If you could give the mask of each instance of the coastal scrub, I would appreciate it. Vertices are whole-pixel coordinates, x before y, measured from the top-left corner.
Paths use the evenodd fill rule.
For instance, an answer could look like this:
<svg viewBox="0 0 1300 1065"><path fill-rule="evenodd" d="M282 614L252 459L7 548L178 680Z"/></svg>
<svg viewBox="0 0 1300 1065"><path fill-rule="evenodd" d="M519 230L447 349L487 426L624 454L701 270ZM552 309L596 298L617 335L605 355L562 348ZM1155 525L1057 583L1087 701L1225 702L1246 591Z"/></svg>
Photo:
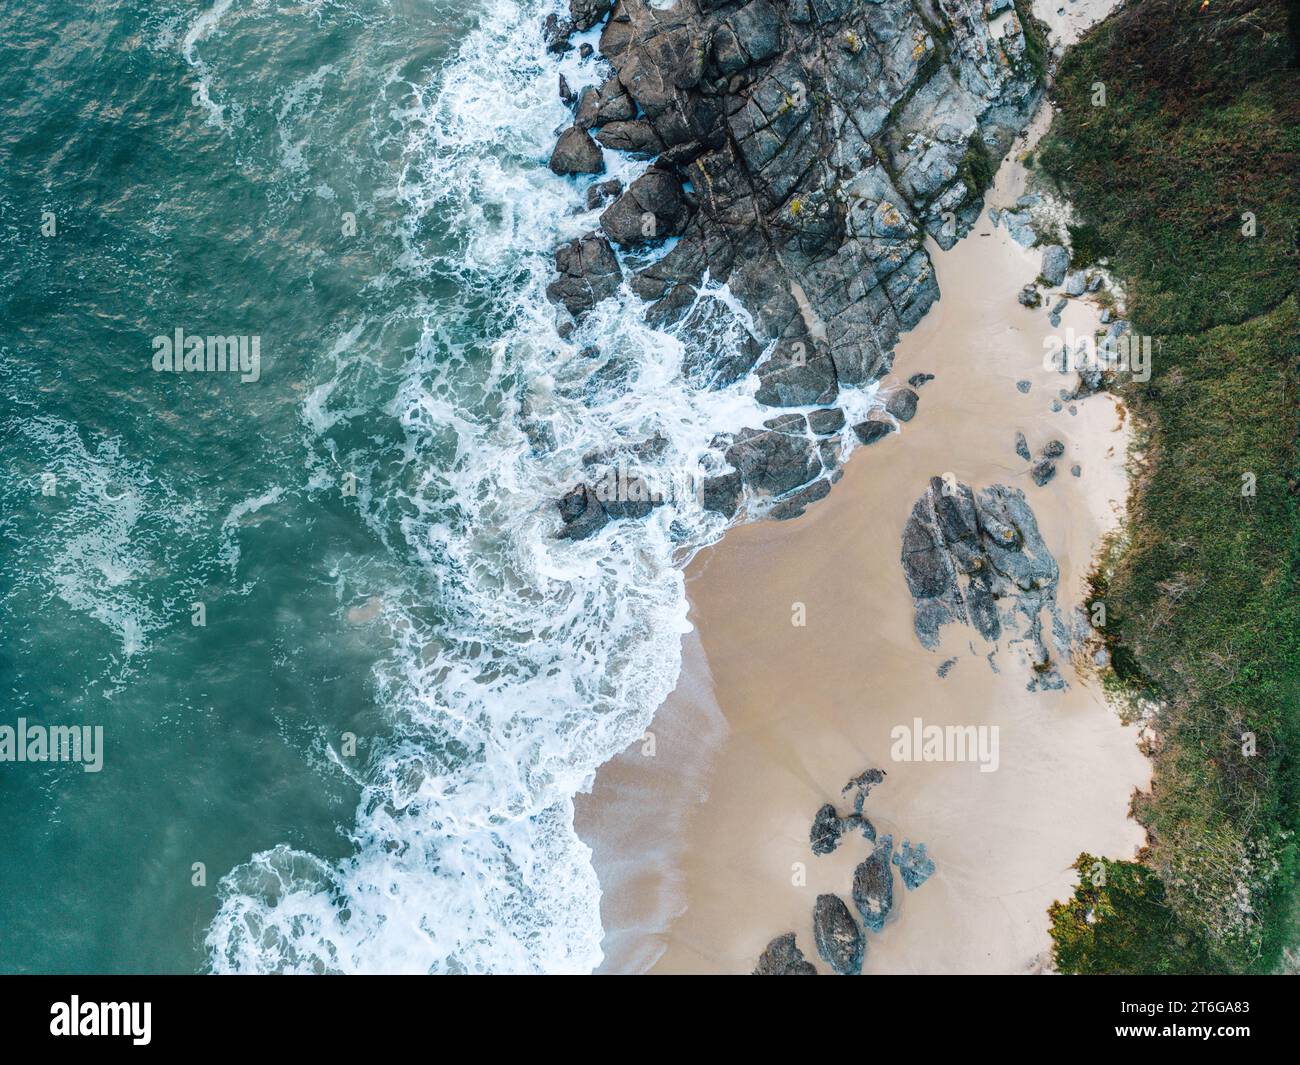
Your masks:
<svg viewBox="0 0 1300 1065"><path fill-rule="evenodd" d="M1125 536L1094 580L1094 596L1105 605L1104 636L1115 672L1109 682L1152 707L1154 782L1134 807L1152 842L1137 863L1102 861L1105 885L1095 883L1092 857L1081 855L1075 897L1050 909L1057 967L1062 972L1274 971L1296 932L1297 833L1300 829L1300 464L1297 447L1300 238L1300 76L1295 25L1281 0L1229 0L1206 6L1187 0L1150 0L1125 6L1065 55L1054 91L1060 111L1039 154L1039 167L1075 202L1084 224L1071 230L1076 260L1105 254L1128 291L1130 329L1156 343L1152 378L1115 386L1137 419L1134 484Z"/></svg>

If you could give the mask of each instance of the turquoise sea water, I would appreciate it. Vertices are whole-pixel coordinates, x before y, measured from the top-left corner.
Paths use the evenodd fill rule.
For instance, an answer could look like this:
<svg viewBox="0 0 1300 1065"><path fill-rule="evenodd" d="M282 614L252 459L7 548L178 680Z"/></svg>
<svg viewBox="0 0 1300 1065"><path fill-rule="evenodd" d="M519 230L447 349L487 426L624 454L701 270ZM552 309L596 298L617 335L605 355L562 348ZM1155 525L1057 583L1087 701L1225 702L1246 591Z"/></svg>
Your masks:
<svg viewBox="0 0 1300 1065"><path fill-rule="evenodd" d="M572 337L561 336L544 294L555 244L592 228L581 185L543 166L565 115L539 23L559 3L425 0L24 3L0 0L0 456L0 723L103 726L103 771L68 764L0 763L0 971L586 971L599 962L598 887L586 847L573 835L571 799L601 762L639 736L676 678L686 613L680 564L723 528L688 497L576 545L556 540L555 498L573 484L592 450L617 455L656 435L668 439L656 468L665 476L717 462L713 434L763 420L749 380L717 393L692 376L693 342L646 328L631 294L601 306ZM259 376L155 371L154 338L186 334L259 338ZM735 341L744 319L723 291L700 297L712 350ZM570 53L564 68L575 86L597 79L597 68ZM644 166L610 158L623 177Z"/></svg>

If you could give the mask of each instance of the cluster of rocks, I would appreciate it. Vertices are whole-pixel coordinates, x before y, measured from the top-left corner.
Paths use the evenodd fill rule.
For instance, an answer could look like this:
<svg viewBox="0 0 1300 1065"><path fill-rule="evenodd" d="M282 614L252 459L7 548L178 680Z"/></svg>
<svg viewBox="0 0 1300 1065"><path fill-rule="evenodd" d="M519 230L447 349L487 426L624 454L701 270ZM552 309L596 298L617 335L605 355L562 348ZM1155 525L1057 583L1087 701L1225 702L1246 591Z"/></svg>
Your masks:
<svg viewBox="0 0 1300 1065"><path fill-rule="evenodd" d="M832 408L842 387L868 384L887 373L899 333L915 325L939 296L924 241L927 232L947 249L979 218L983 196L971 159L999 159L1038 103L1042 84L1026 53L1025 31L1007 0L939 0L923 7L908 0L679 0L669 7L646 0L571 0L571 16L547 24L551 50L566 51L574 33L601 25L598 64L607 64L604 80L577 93L561 86L574 111L552 154L551 168L562 174L601 175L607 149L653 161L626 189L615 180L591 184L588 204L601 210L598 228L558 249L550 298L575 320L626 284L648 303L652 323L686 325L702 277L725 283L752 317L753 335L738 374L757 373L759 402L775 407ZM811 424L805 432L767 429L736 441L749 464L735 466L745 486L762 496L811 491L776 516L806 507L833 465ZM859 440L871 442L893 430L892 419L851 427ZM638 255L670 238L680 238L660 257Z"/></svg>
<svg viewBox="0 0 1300 1065"><path fill-rule="evenodd" d="M991 207L988 213L990 220L995 226L1001 224L1006 227L1010 236L1023 247L1030 247L1038 242L1039 236L1033 225L1032 208L1040 205L1043 199L1039 193L1029 193L1018 198L1014 208L1002 210Z"/></svg>
<svg viewBox="0 0 1300 1065"><path fill-rule="evenodd" d="M1030 690L1063 688L1065 683L1053 664L1044 635L1044 614L1050 622L1052 639L1058 650L1068 654L1071 639L1055 602L1060 570L1040 534L1032 511L1022 491L998 484L976 492L956 479L935 477L913 507L902 536L901 562L914 605L914 629L924 647L938 649L941 626L955 622L972 626L987 643L996 644L1006 636L1010 643L1024 646L1032 672ZM1065 447L1054 440L1044 450L1044 456L1059 457Z"/></svg>
<svg viewBox="0 0 1300 1065"><path fill-rule="evenodd" d="M884 780L884 770L870 769L850 780L841 793L853 795L853 811L842 816L831 802L817 810L810 832L810 845L815 855L826 855L836 850L848 832L859 831L872 847L868 855L855 869L849 894L858 917L838 894L818 894L813 909L814 940L818 953L836 975L859 975L866 952L865 930L880 933L893 907L893 868L897 866L905 887L910 891L920 886L936 871L923 843L914 849L907 840L898 854L893 852L893 836L886 835L877 841L874 828L863 812L865 800L873 787ZM759 959L754 975L811 975L817 972L798 949L793 932L773 938Z"/></svg>
<svg viewBox="0 0 1300 1065"><path fill-rule="evenodd" d="M1056 471L1056 460L1065 454L1065 444L1058 439L1051 440L1040 450L1039 457L1035 462L1029 448L1027 440L1022 432L1016 432L1015 449L1018 456L1028 462L1033 462L1029 471L1032 481L1041 488L1054 478Z"/></svg>
<svg viewBox="0 0 1300 1065"><path fill-rule="evenodd" d="M1047 289L1059 289L1058 297L1048 311L1049 322L1054 328L1060 325L1061 315L1068 303L1068 299L1098 292L1104 283L1104 276L1100 271L1071 270L1071 257L1069 251L1060 244L1053 243L1042 246L1040 271L1036 280L1025 285L1017 295L1018 302L1028 309L1038 309L1044 302L1040 286Z"/></svg>

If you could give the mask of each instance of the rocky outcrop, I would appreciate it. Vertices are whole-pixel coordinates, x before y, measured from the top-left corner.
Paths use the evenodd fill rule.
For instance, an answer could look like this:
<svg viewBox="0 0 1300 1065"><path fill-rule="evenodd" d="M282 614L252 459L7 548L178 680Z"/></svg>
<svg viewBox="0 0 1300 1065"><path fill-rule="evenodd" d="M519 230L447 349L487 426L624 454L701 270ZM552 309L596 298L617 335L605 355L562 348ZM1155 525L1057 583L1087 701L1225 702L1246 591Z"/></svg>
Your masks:
<svg viewBox="0 0 1300 1065"><path fill-rule="evenodd" d="M601 300L617 292L622 282L622 270L608 242L597 234L591 233L583 237L563 245L555 252L555 263L560 276L548 286L547 293L550 299L563 305L575 317L580 316Z"/></svg>
<svg viewBox="0 0 1300 1065"><path fill-rule="evenodd" d="M860 973L865 949L863 934L853 917L848 907L839 896L832 894L821 894L816 899L813 922L815 939L819 953L837 975L856 975Z"/></svg>
<svg viewBox="0 0 1300 1065"><path fill-rule="evenodd" d="M1039 532L1034 516L1022 492L999 484L974 493L970 487L955 480L936 477L914 505L904 530L901 557L905 577L914 602L914 628L924 647L937 649L941 626L954 622L971 625L989 643L1007 637L1011 643L1024 645L1034 675L1030 689L1061 687L1064 683L1052 665L1043 632L1043 616L1046 612L1059 651L1069 651L1069 638L1055 602L1059 571Z"/></svg>
<svg viewBox="0 0 1300 1065"><path fill-rule="evenodd" d="M549 162L549 168L554 172L561 175L590 174L599 174L605 172L605 164L600 148L584 129L574 125L563 132L557 142Z"/></svg>
<svg viewBox="0 0 1300 1065"><path fill-rule="evenodd" d="M832 407L842 387L875 382L889 370L897 336L917 323L939 295L924 241L927 232L943 247L951 246L978 218L989 168L1027 121L1042 90L1017 16L999 17L980 0L941 0L921 6L910 0L679 0L670 7L645 0L571 0L571 17L547 26L552 49L565 50L572 32L604 22L599 47L611 75L581 92L554 166L567 174L595 168L592 148L654 158L651 168L603 207L600 228L611 245L635 254L679 237L664 255L626 259L631 288L650 304L649 318L657 324L677 322L689 311L702 278L725 283L751 315L753 348L743 366L728 366L717 381L753 371L759 377L758 401L776 407ZM743 481L760 497L812 490L799 501L774 501L773 516L795 514L826 489L812 485L835 460L832 450L809 462L797 444L771 436L735 441ZM550 297L576 317L617 289L621 273L589 235L562 265ZM915 391L893 392L894 418L904 422L915 410ZM890 430L870 421L853 428L868 443Z"/></svg>
<svg viewBox="0 0 1300 1065"><path fill-rule="evenodd" d="M948 247L977 217L983 189L973 188L966 162L973 138L999 156L1036 104L1039 88L1024 55L1024 31L1013 15L998 36L977 0L947 0L925 14L909 0L858 5L845 0L731 3L682 0L666 10L642 0L619 0L601 34L600 51L612 64L618 86L638 105L644 128L613 130L612 142L643 151L661 144L658 167L695 190L695 205L681 241L664 259L640 271L634 286L650 301L671 301L678 286L695 286L705 272L730 286L752 313L764 341L800 342L831 361L838 381L861 385L884 373L897 333L915 323L938 295L922 240L927 230ZM579 107L580 123L633 122L624 105L617 118L603 116L598 102L619 99L609 83Z"/></svg>
<svg viewBox="0 0 1300 1065"><path fill-rule="evenodd" d="M786 933L771 940L760 957L752 975L770 975L817 975L816 969L804 956L797 946L795 933Z"/></svg>
<svg viewBox="0 0 1300 1065"><path fill-rule="evenodd" d="M601 227L612 242L627 248L633 248L682 234L689 218L689 212L679 180L664 170L652 169L632 183L601 215Z"/></svg>
<svg viewBox="0 0 1300 1065"><path fill-rule="evenodd" d="M1052 244L1044 247L1042 253L1040 275L1049 287L1059 286L1064 280L1070 264L1070 256L1067 250L1060 245Z"/></svg>
<svg viewBox="0 0 1300 1065"><path fill-rule="evenodd" d="M885 408L888 413L899 420L905 422L909 421L915 416L919 398L917 393L910 388L904 388L891 393L885 402Z"/></svg>
<svg viewBox="0 0 1300 1065"><path fill-rule="evenodd" d="M744 482L760 494L775 495L790 491L813 480L824 467L814 438L806 432L806 421L802 415L794 415L791 420L777 428L758 430L746 428L738 433L733 444L726 450L726 459L740 474Z"/></svg>
<svg viewBox="0 0 1300 1065"><path fill-rule="evenodd" d="M855 868L852 886L852 896L854 904L868 929L875 932L881 932L893 906L893 879L891 862L893 837L886 835L876 842L873 853Z"/></svg>
<svg viewBox="0 0 1300 1065"><path fill-rule="evenodd" d="M810 847L814 854L823 855L831 853L836 850L845 834L851 831L860 831L867 840L875 840L875 828L859 809L847 816L841 817L832 804L828 803L819 808L810 830Z"/></svg>

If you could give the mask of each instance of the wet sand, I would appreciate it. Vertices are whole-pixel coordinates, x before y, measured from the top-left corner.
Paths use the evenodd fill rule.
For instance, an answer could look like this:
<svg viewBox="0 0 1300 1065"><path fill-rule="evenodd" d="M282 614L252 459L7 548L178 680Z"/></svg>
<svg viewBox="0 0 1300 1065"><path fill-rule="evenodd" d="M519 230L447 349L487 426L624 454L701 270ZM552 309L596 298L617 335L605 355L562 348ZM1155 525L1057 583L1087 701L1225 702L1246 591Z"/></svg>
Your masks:
<svg viewBox="0 0 1300 1065"><path fill-rule="evenodd" d="M942 297L921 324L901 341L886 389L921 371L937 377L922 387L918 414L901 432L855 452L832 494L795 521L738 527L690 566L687 585L696 632L686 639L683 681L655 718L653 747L640 743L604 767L578 806L578 830L591 845L603 892L605 972L746 973L771 937L793 930L805 955L826 972L813 943L811 916L816 894L833 891L848 900L854 868L872 845L851 834L833 855L813 856L808 843L811 819L824 801L849 812L841 787L870 766L887 771L864 808L880 834L927 845L938 871L913 893L895 879L895 906L883 932L867 935L866 973L1042 972L1048 964L1047 905L1071 891L1072 863L1081 851L1127 859L1144 843L1144 832L1128 815L1132 792L1149 784L1149 765L1083 665L1056 660L1068 690L1030 693L1024 653L1003 643L993 652L970 627L948 625L939 651L925 651L912 631L912 606L898 557L904 522L932 476L948 473L977 488L1000 483L1023 489L1062 572L1057 603L1066 615L1079 602L1102 536L1118 522L1126 492L1124 411L1105 393L1052 413L1050 402L1075 379L1043 367L1043 337L1091 334L1099 309L1089 300L1071 300L1059 328L1016 303L1016 292L1039 273L1040 252L1020 248L985 216L950 253L931 246ZM890 730L920 717L926 724L998 726L1000 765L984 773L975 762L892 762ZM1055 481L1037 488L1013 446L1019 429L1036 455L1051 438L1066 444ZM986 204L1007 207L1024 189L1016 145ZM957 660L944 679L935 671L950 656ZM792 624L801 603L807 624Z"/></svg>

